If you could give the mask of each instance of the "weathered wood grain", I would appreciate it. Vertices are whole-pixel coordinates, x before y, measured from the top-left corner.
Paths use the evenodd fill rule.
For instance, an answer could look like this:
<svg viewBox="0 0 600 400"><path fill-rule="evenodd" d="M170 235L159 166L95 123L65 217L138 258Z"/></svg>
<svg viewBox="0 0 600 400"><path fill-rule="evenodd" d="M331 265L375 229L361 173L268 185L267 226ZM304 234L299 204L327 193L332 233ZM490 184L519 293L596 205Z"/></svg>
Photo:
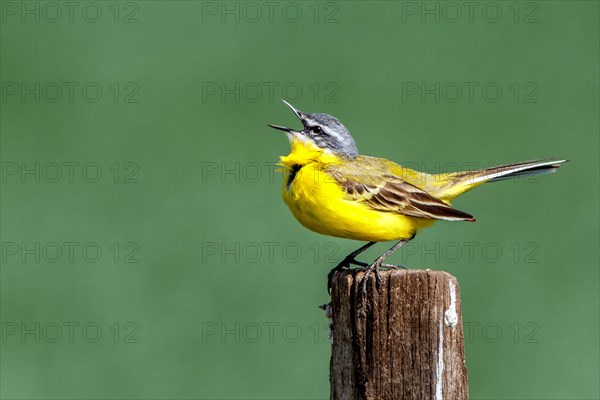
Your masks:
<svg viewBox="0 0 600 400"><path fill-rule="evenodd" d="M443 271L419 270L393 270L380 272L381 281L377 284L374 275L369 278L367 295L362 294L360 285L365 272L352 270L339 273L334 277L332 292L333 322L333 343L330 370L331 400L366 399L383 400L388 399L415 400L429 399L468 400L467 372L465 362L461 307L459 288L455 277Z"/></svg>

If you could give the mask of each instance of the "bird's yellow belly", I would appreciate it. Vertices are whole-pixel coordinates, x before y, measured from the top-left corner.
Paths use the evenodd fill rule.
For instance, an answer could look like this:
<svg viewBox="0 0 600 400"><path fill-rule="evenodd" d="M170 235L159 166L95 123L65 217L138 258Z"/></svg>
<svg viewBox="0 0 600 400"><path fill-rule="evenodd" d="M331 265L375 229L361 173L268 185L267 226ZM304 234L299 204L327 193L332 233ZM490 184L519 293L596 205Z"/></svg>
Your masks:
<svg viewBox="0 0 600 400"><path fill-rule="evenodd" d="M374 210L368 207L365 203L346 199L343 191L334 180L324 173L318 170L317 164L308 164L298 172L289 187L284 180L282 195L284 200L297 220L303 225L309 229L322 234L338 237L366 241L382 241L408 239L412 237L417 229L430 225L434 221L394 213Z"/></svg>

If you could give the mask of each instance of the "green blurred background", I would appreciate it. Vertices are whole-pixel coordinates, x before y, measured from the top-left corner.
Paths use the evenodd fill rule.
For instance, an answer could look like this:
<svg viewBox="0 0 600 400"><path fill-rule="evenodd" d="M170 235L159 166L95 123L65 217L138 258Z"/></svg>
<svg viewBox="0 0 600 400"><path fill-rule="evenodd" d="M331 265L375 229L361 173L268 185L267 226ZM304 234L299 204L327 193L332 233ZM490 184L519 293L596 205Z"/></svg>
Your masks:
<svg viewBox="0 0 600 400"><path fill-rule="evenodd" d="M478 223L440 223L422 233L393 259L415 268L443 269L457 276L461 285L470 389L472 399L595 399L599 397L598 122L599 96L599 9L597 1L475 2L471 5L435 2L225 2L167 1L46 3L2 1L1 50L2 265L1 270L1 397L8 399L174 398L179 399L327 399L330 348L324 315L316 306L326 301L325 272L360 243L317 235L300 227L280 199L281 175L274 173L276 158L290 151L286 138L265 124L299 124L279 99L286 98L303 111L335 114L351 130L362 154L382 156L431 173L552 156L572 159L556 175L485 186L458 200L455 206L476 216ZM388 246L383 243L365 254L368 260Z"/></svg>

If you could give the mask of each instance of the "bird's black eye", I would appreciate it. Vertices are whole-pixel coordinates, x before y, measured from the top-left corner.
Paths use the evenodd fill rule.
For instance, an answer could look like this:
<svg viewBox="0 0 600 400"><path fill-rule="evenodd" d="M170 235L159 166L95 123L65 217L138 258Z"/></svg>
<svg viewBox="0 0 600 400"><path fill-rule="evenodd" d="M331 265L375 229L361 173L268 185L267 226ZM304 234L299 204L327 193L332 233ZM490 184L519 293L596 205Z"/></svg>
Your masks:
<svg viewBox="0 0 600 400"><path fill-rule="evenodd" d="M319 126L315 126L311 128L312 132L318 134L322 133L323 132L321 127Z"/></svg>

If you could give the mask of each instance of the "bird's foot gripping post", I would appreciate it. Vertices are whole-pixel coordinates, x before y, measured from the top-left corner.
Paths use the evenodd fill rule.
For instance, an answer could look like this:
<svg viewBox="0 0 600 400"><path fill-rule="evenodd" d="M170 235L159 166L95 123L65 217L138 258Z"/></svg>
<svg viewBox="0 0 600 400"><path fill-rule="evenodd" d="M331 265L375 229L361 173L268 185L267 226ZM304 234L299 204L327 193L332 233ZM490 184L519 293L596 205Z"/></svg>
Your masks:
<svg viewBox="0 0 600 400"><path fill-rule="evenodd" d="M368 279L366 295L361 292L366 273L359 270L345 270L334 275L332 283L333 344L330 371L330 399L431 399L468 400L468 393L460 296L456 278L446 272L426 270L392 270L380 272L381 281L377 284L376 279Z"/></svg>
<svg viewBox="0 0 600 400"><path fill-rule="evenodd" d="M356 260L355 257L363 252L377 242L369 242L367 243L351 253L347 256L335 267L329 271L327 278L327 289L329 294L331 294L332 281L336 273L346 269L350 269L350 265L356 265L360 267L367 268L371 267L367 263Z"/></svg>
<svg viewBox="0 0 600 400"><path fill-rule="evenodd" d="M362 288L362 293L366 295L367 286L369 275L374 271L376 275L377 283L380 283L381 279L380 280L379 268L383 267L390 269L397 269L399 268L406 269L405 267L398 265L384 264L384 261L400 247L409 241L410 239L405 240L401 240L388 250L376 259L371 265L366 268L366 272L363 279Z"/></svg>
<svg viewBox="0 0 600 400"><path fill-rule="evenodd" d="M388 250L376 259L370 264L356 260L356 257L376 243L377 242L369 242L351 253L342 260L337 266L330 270L327 277L327 288L329 295L331 292L332 282L336 273L350 268L350 265L355 265L365 270L366 272L363 282L362 292L366 295L366 285L370 274L375 272L378 283L380 281L379 268L396 269L406 269L404 266L384 263L385 260L399 248L413 238L401 240Z"/></svg>

